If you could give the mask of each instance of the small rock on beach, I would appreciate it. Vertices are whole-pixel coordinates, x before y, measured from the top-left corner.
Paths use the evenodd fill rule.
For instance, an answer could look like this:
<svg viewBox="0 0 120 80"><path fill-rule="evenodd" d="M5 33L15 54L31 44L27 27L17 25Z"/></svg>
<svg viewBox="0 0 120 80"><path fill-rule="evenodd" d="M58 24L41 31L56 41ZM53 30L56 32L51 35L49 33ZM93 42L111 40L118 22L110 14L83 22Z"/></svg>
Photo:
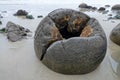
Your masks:
<svg viewBox="0 0 120 80"><path fill-rule="evenodd" d="M13 15L18 16L24 16L28 15L28 12L24 10L19 10Z"/></svg>
<svg viewBox="0 0 120 80"><path fill-rule="evenodd" d="M101 7L97 10L100 11L104 11L107 10L103 7Z"/></svg>
<svg viewBox="0 0 120 80"><path fill-rule="evenodd" d="M26 18L29 19L34 19L33 15L26 15Z"/></svg>
<svg viewBox="0 0 120 80"><path fill-rule="evenodd" d="M37 18L42 18L43 16L42 15L38 15Z"/></svg>
<svg viewBox="0 0 120 80"><path fill-rule="evenodd" d="M29 29L25 29L25 28L21 26L9 21L6 26L5 28L0 29L1 32L6 33L7 37L8 40L12 42L15 42L20 40L26 37L28 32L30 32L30 30Z"/></svg>

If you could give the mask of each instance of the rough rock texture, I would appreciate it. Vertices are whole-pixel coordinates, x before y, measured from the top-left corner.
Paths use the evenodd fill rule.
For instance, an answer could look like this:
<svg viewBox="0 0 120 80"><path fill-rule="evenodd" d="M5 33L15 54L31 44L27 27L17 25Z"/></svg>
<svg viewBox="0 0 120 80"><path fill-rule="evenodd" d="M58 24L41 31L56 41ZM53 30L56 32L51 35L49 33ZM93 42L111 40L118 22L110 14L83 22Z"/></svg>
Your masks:
<svg viewBox="0 0 120 80"><path fill-rule="evenodd" d="M31 31L29 29L25 29L24 27L17 25L11 22L8 22L6 26L6 30L5 28L6 31L5 32L7 33L7 37L10 41L15 42L24 38L25 38L26 35L27 37L27 33Z"/></svg>
<svg viewBox="0 0 120 80"><path fill-rule="evenodd" d="M106 49L107 45L106 38L105 34L99 23L96 19L92 18L91 18L85 14L78 12L74 10L68 9L57 9L48 14L40 23L35 33L34 42L34 46L37 57L43 62L46 66L54 71L65 74L82 74L90 72L97 68L103 59L106 53Z"/></svg>
<svg viewBox="0 0 120 80"><path fill-rule="evenodd" d="M110 35L110 39L115 43L119 45L120 45L120 24L118 24L112 31Z"/></svg>
<svg viewBox="0 0 120 80"><path fill-rule="evenodd" d="M13 15L18 16L24 16L28 15L28 12L24 10L19 10Z"/></svg>
<svg viewBox="0 0 120 80"><path fill-rule="evenodd" d="M101 7L97 10L100 11L104 11L107 10L103 7Z"/></svg>
<svg viewBox="0 0 120 80"><path fill-rule="evenodd" d="M120 4L117 4L111 7L113 8L110 9L115 10L120 10Z"/></svg>

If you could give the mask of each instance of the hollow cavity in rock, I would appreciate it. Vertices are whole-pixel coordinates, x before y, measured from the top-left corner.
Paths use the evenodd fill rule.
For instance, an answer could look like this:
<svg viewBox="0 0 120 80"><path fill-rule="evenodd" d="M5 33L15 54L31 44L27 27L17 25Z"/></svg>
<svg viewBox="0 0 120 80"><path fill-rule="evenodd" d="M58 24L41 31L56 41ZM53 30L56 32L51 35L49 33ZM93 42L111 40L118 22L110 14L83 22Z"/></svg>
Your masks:
<svg viewBox="0 0 120 80"><path fill-rule="evenodd" d="M60 34L61 34L60 38L61 36L65 39L67 39L73 37L79 37L79 36L82 37L88 37L92 31L91 27L89 25L89 28L86 24L86 23L89 21L79 17L77 17L73 19L69 18L71 17L67 15L63 17L57 21L54 21L58 23L55 23L57 28L58 28ZM57 31L56 31L57 33L59 32ZM81 36L80 36L81 34L83 35ZM87 28L85 27L87 26ZM55 32L54 33L55 35ZM83 34L84 33L84 36Z"/></svg>
<svg viewBox="0 0 120 80"><path fill-rule="evenodd" d="M76 18L72 20L71 21L69 16L64 16L63 18L59 19L59 23L55 23L55 24L51 29L51 38L48 42L48 44L47 44L45 49L43 49L43 53L40 60L42 60L45 54L48 47L53 43L60 40L67 39L73 37L89 37L89 36L93 31L92 27L89 25L87 25L87 23L88 21L79 17Z"/></svg>

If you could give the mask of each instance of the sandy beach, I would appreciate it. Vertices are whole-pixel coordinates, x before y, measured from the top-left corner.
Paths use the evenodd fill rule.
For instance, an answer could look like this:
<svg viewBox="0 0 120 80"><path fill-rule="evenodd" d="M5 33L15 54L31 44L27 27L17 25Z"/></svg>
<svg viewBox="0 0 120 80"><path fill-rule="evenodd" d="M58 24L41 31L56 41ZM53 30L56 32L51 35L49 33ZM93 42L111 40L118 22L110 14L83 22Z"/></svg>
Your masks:
<svg viewBox="0 0 120 80"><path fill-rule="evenodd" d="M0 80L119 80L120 78L117 76L120 76L120 57L116 54L120 52L120 46L118 46L112 42L110 41L109 36L112 29L119 23L120 23L120 20L107 20L108 16L108 14L104 14L97 12L91 12L93 11L87 12L83 12L85 13L91 17L93 17L97 19L101 25L105 32L107 37L108 43L108 47L106 55L103 61L99 67L94 71L90 73L82 75L66 75L54 72L46 67L41 62L36 56L34 50L34 34L37 27L41 20L50 12L55 9L60 8L69 8L74 9L79 11L78 4L65 4L57 5L47 4L43 6L43 4L39 5L31 4L27 5L23 4L19 5L10 5L8 4L6 5L4 4L0 5L0 13L2 14L3 18L1 20L3 24L1 26L0 24L0 28L1 28L5 27L7 22L10 21L11 21L22 26L31 30L32 32L32 36L27 38L20 41L14 42L10 42L5 35L6 34L0 34L0 44L1 42L0 49ZM30 19L25 19L21 17L17 17L12 15L19 9L23 9L27 11L34 16L35 19L29 20ZM43 15L43 18L37 18L38 15ZM7 11L7 13L2 13L2 11ZM109 7L108 10L110 10Z"/></svg>

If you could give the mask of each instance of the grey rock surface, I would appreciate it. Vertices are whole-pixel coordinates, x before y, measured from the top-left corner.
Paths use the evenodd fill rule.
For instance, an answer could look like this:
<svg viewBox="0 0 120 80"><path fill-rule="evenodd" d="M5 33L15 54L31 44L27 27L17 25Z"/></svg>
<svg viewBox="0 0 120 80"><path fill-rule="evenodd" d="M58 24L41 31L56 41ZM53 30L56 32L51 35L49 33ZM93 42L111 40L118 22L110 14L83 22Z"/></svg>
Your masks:
<svg viewBox="0 0 120 80"><path fill-rule="evenodd" d="M88 5L85 3L81 3L79 6L79 8L87 8Z"/></svg>
<svg viewBox="0 0 120 80"><path fill-rule="evenodd" d="M28 15L28 12L24 10L19 10L13 15L18 16L24 16Z"/></svg>
<svg viewBox="0 0 120 80"><path fill-rule="evenodd" d="M77 7L84 9L93 10L97 10L97 7L91 6L86 4L86 3L82 3Z"/></svg>
<svg viewBox="0 0 120 80"><path fill-rule="evenodd" d="M15 42L24 38L25 38L26 35L27 37L27 32L31 31L30 30L26 29L23 27L19 25L15 24L12 22L8 22L6 26L6 31L5 32L7 33L7 37L10 41Z"/></svg>
<svg viewBox="0 0 120 80"><path fill-rule="evenodd" d="M118 45L120 45L120 24L119 24L111 31L110 38L111 40Z"/></svg>
<svg viewBox="0 0 120 80"><path fill-rule="evenodd" d="M2 23L2 21L0 21L0 26Z"/></svg>
<svg viewBox="0 0 120 80"><path fill-rule="evenodd" d="M37 29L36 30L34 40L34 46L37 57L49 68L56 72L62 73L65 74L83 74L88 73L96 69L102 61L103 60L106 53L107 43L105 34L101 26L97 20L93 18L91 18L85 14L78 12L74 10L68 9L57 9L50 13L41 21ZM77 19L78 23L76 24L75 22ZM64 23L64 20L67 21L68 22ZM65 25L61 25L62 22ZM67 32L65 33L63 35L63 33L64 32ZM69 36L70 37L65 37L65 36ZM63 20L63 17L64 18L66 19ZM62 32L61 30L65 30ZM64 16L68 15L67 16L67 17ZM79 22L80 20L80 24ZM66 28L67 26L67 30ZM79 36L78 34L79 32Z"/></svg>
<svg viewBox="0 0 120 80"><path fill-rule="evenodd" d="M117 4L111 7L113 8L110 9L115 10L120 10L120 4Z"/></svg>
<svg viewBox="0 0 120 80"><path fill-rule="evenodd" d="M97 10L100 11L104 11L107 10L103 7L101 7Z"/></svg>

